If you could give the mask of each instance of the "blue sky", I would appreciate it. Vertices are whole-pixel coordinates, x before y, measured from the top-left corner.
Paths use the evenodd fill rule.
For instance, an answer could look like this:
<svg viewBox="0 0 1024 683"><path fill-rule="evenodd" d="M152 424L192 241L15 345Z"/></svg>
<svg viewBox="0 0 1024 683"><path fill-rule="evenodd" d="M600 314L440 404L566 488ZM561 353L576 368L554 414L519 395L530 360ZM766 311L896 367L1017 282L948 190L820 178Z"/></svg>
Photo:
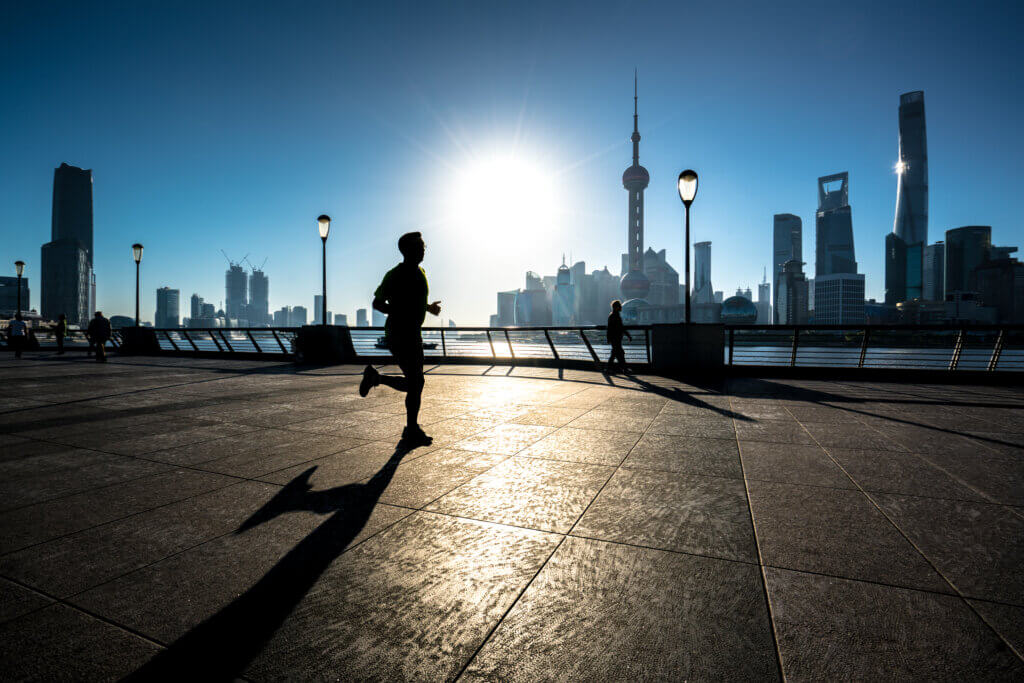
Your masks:
<svg viewBox="0 0 1024 683"><path fill-rule="evenodd" d="M678 171L689 166L701 173L700 191L692 211L692 241L712 240L712 284L728 292L757 283L770 260L772 214L791 211L804 219L804 259L813 265L816 177L849 170L856 251L870 298L883 294L883 237L891 230L896 190L897 109L900 92L925 90L930 169L930 242L952 226L987 224L999 245L1024 243L1015 185L1023 169L1021 11L1016 3L823 2L809 3L364 3L357 8L344 3L7 3L0 18L0 112L0 272L13 272L13 260L24 259L37 307L40 245L49 240L52 170L62 162L93 169L98 303L109 314L129 314L134 304L132 242L143 242L143 318L152 320L156 287L167 285L218 303L224 298L224 249L234 258L267 259L272 307L311 303L320 286L320 246L314 218L325 211L334 217L328 256L330 309L346 313L367 305L381 274L398 260L395 239L405 231L422 228L429 247L425 266L444 319L482 325L495 308L495 291L521 287L526 269L553 274L564 253L616 272L625 246L626 196L619 178L630 161L633 68L640 70L641 160L653 178L646 194L646 246L667 249L670 262L682 271L682 208L673 188ZM527 179L506 193L482 176L511 158Z"/></svg>

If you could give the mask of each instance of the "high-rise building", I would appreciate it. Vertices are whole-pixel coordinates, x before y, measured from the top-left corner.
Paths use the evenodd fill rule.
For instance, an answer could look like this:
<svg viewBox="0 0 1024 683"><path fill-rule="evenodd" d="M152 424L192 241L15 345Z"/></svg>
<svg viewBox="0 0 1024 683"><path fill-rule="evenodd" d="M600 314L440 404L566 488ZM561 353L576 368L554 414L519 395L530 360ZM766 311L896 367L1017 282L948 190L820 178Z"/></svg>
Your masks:
<svg viewBox="0 0 1024 683"><path fill-rule="evenodd" d="M201 316L203 318L214 318L216 315L216 309L214 304L208 303L202 303L201 306L202 307Z"/></svg>
<svg viewBox="0 0 1024 683"><path fill-rule="evenodd" d="M385 314L378 310L371 307L372 325L374 327L381 327L385 326L386 322L386 318Z"/></svg>
<svg viewBox="0 0 1024 683"><path fill-rule="evenodd" d="M195 320L202 317L202 311L203 299L197 293L193 293L190 299L190 319Z"/></svg>
<svg viewBox="0 0 1024 683"><path fill-rule="evenodd" d="M924 248L922 291L922 299L926 301L944 301L945 263L945 255L944 242L940 241Z"/></svg>
<svg viewBox="0 0 1024 683"><path fill-rule="evenodd" d="M668 263L665 249L655 252L652 248L648 247L644 255L643 264L644 273L648 280L650 287L646 300L651 306L674 306L678 304L679 278L678 272Z"/></svg>
<svg viewBox="0 0 1024 683"><path fill-rule="evenodd" d="M322 316L323 310L323 295L314 295L313 312L313 324L316 325L323 324Z"/></svg>
<svg viewBox="0 0 1024 683"><path fill-rule="evenodd" d="M714 302L721 305L724 301L724 292L720 290L714 291Z"/></svg>
<svg viewBox="0 0 1024 683"><path fill-rule="evenodd" d="M334 324L340 326L348 326L347 315L345 314L335 314L334 317Z"/></svg>
<svg viewBox="0 0 1024 683"><path fill-rule="evenodd" d="M691 304L703 304L714 303L714 293L711 281L711 241L694 243L694 280Z"/></svg>
<svg viewBox="0 0 1024 683"><path fill-rule="evenodd" d="M886 237L885 260L886 303L890 305L922 298L928 299L923 293L924 267L924 253L928 237L928 190L927 153L924 98L922 90L900 95L899 116L899 159L896 165L897 179L897 197L893 232Z"/></svg>
<svg viewBox="0 0 1024 683"><path fill-rule="evenodd" d="M165 286L156 290L156 309L154 323L154 327L159 329L176 328L180 327L179 310L180 289L171 289Z"/></svg>
<svg viewBox="0 0 1024 683"><path fill-rule="evenodd" d="M369 325L367 315L367 310L362 308L356 310L356 327L368 327Z"/></svg>
<svg viewBox="0 0 1024 683"><path fill-rule="evenodd" d="M565 265L563 256L563 263L557 270L555 287L552 296L552 316L553 324L559 326L566 326L574 324L575 299L574 294L574 287L571 281L571 273L569 267Z"/></svg>
<svg viewBox="0 0 1024 683"><path fill-rule="evenodd" d="M851 209L848 199L848 172L818 178L818 190L819 204L816 216L816 258L815 277L840 273L848 273L852 274L857 272L853 238Z"/></svg>
<svg viewBox="0 0 1024 683"><path fill-rule="evenodd" d="M226 291L225 306L225 314L228 319L239 320L247 320L245 316L248 303L248 277L240 264L231 263L225 274Z"/></svg>
<svg viewBox="0 0 1024 683"><path fill-rule="evenodd" d="M497 322L496 326L511 326L515 324L515 303L516 291L497 292Z"/></svg>
<svg viewBox="0 0 1024 683"><path fill-rule="evenodd" d="M771 285L767 280L766 273L764 271L762 282L758 284L758 297L756 303L757 313L757 324L767 325L772 324Z"/></svg>
<svg viewBox="0 0 1024 683"><path fill-rule="evenodd" d="M290 325L294 327L302 326L307 324L307 309L303 306L296 306L291 309Z"/></svg>
<svg viewBox="0 0 1024 683"><path fill-rule="evenodd" d="M254 268L249 277L249 301L247 312L250 326L263 326L269 324L269 278L262 270Z"/></svg>
<svg viewBox="0 0 1024 683"><path fill-rule="evenodd" d="M18 311L18 296L19 278L8 276L0 276L0 316L11 317ZM30 310L30 300L29 281L28 277L22 277L20 283L21 292L20 297L20 311L25 312Z"/></svg>
<svg viewBox="0 0 1024 683"><path fill-rule="evenodd" d="M274 313L273 318L275 328L276 327L291 327L291 308L285 306Z"/></svg>
<svg viewBox="0 0 1024 683"><path fill-rule="evenodd" d="M865 303L865 280L863 274L843 273L828 274L814 277L814 324L841 324L862 325L866 324Z"/></svg>
<svg viewBox="0 0 1024 683"><path fill-rule="evenodd" d="M643 262L644 250L644 191L650 180L649 172L639 163L639 144L641 137L638 130L636 75L634 81L634 130L631 137L633 148L632 165L623 172L622 182L629 195L628 206L627 249L629 257L628 270L623 276L620 287L624 302L632 299L645 300L650 290L650 283L644 272Z"/></svg>
<svg viewBox="0 0 1024 683"><path fill-rule="evenodd" d="M779 286L776 310L778 315L777 324L789 325L806 323L808 314L808 291L807 280L802 268L803 263L794 259L784 263Z"/></svg>
<svg viewBox="0 0 1024 683"><path fill-rule="evenodd" d="M999 323L1024 323L1024 265L1017 259L1006 256L985 262L975 269L975 277L977 288L984 306L996 308Z"/></svg>
<svg viewBox="0 0 1024 683"><path fill-rule="evenodd" d="M965 226L945 231L945 292L946 297L955 292L977 292L977 284L974 270L992 257L991 226Z"/></svg>
<svg viewBox="0 0 1024 683"><path fill-rule="evenodd" d="M800 218L792 214L776 214L773 219L773 284L772 288L774 305L773 312L773 322L779 323L778 306L779 286L784 264L792 260L802 261L802 222Z"/></svg>
<svg viewBox="0 0 1024 683"><path fill-rule="evenodd" d="M87 325L95 305L95 290L93 241L92 170L86 170L63 163L54 172L51 233L51 241L43 245L41 251L41 313L44 318L55 319L62 313L66 315L69 324Z"/></svg>

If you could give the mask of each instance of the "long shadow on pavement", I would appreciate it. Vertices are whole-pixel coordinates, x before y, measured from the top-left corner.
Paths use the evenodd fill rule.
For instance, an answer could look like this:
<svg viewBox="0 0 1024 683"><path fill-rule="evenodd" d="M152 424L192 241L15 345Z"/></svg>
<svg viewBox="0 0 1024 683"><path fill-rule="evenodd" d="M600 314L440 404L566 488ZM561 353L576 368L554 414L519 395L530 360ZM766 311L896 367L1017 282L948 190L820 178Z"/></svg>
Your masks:
<svg viewBox="0 0 1024 683"><path fill-rule="evenodd" d="M287 512L299 510L333 514L293 548L255 584L239 597L184 635L132 674L125 680L231 680L241 675L324 572L361 532L400 462L409 451L400 444L386 464L366 484L351 484L322 491L312 491L309 479L317 467L311 467L296 477L234 532L242 533Z"/></svg>

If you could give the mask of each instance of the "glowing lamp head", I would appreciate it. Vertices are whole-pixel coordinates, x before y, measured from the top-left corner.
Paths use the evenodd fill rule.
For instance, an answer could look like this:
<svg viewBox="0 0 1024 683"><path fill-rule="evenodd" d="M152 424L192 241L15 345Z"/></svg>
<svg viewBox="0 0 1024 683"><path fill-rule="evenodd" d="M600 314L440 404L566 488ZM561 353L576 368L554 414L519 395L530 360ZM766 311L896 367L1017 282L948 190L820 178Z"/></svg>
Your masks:
<svg viewBox="0 0 1024 683"><path fill-rule="evenodd" d="M141 260L143 252L143 245L139 243L132 244L132 252L134 261L138 264Z"/></svg>
<svg viewBox="0 0 1024 683"><path fill-rule="evenodd" d="M317 219L319 234L322 240L326 240L328 236L330 227L330 223L331 219L327 214L321 215Z"/></svg>
<svg viewBox="0 0 1024 683"><path fill-rule="evenodd" d="M20 260L16 261L15 260L16 275L20 278L23 274L25 263Z"/></svg>
<svg viewBox="0 0 1024 683"><path fill-rule="evenodd" d="M685 170L679 174L677 185L679 195L684 205L688 207L693 201L697 192L698 184L698 176L696 172L692 170Z"/></svg>

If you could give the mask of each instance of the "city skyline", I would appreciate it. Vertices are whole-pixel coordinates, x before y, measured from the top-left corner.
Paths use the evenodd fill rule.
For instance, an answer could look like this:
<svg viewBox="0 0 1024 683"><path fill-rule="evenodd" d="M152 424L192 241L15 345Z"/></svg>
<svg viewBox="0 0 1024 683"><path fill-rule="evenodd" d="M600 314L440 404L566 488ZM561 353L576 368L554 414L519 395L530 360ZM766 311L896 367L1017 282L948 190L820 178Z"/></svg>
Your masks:
<svg viewBox="0 0 1024 683"><path fill-rule="evenodd" d="M1 49L25 79L9 84L5 96L22 100L7 130L0 213L10 258L27 261L26 278L40 283L39 249L49 228L52 171L63 162L93 170L97 305L113 315L134 311L133 241L147 245L141 268L143 292L164 286L208 295L224 291L221 250L269 256L270 310L309 301L319 290L319 250L314 217L324 211L336 217L328 247L330 309L351 313L367 302L383 271L399 259L393 241L405 230L422 229L427 240L426 272L448 318L483 324L494 310L494 292L517 286L525 270L554 271L564 250L594 269L614 270L623 247L621 169L629 159L629 79L636 66L644 114L644 164L652 177L645 199L645 242L667 250L667 262L682 273L682 209L673 188L679 169L693 166L702 177L694 208L691 240L716 244L715 283L724 291L755 286L770 252L772 215L790 212L804 220L804 261L813 255L814 178L841 171L849 172L859 272L866 274L867 298L884 297L884 239L894 225L899 96L919 89L927 93L931 240L960 225L992 225L993 241L1008 245L1023 242L1012 199L999 189L1001 178L1019 173L1021 139L994 133L1013 129L1017 95L991 75L1020 52L1001 12L985 8L967 15L937 6L921 13L919 28L899 35L903 55L874 54L895 36L887 25L889 9L843 10L852 31L823 46L807 43L793 55L767 54L764 64L745 75L746 63L727 58L730 46L769 47L753 28L734 26L715 10L695 10L687 20L707 33L694 39L701 67L687 80L672 68L675 45L668 32L654 30L646 48L610 48L605 56L577 43L548 52L581 11L535 8L501 26L471 13L459 23L498 43L460 83L435 75L419 80L419 68L384 60L358 72L322 70L308 57L289 56L272 72L281 78L305 72L310 78L284 87L291 102L307 102L323 86L333 103L330 115L282 111L247 90L210 91L223 74L200 76L195 92L187 89L184 69L144 53L141 65L123 64L124 41L96 41L127 36L103 9L80 10L59 26L80 22L96 30L51 47L53 55L28 48L46 23L32 8L18 8L13 23L24 29ZM509 178L520 189L524 235L469 233L447 214L468 170L484 167L504 153L516 160ZM276 18L275 9L256 7L251 22L226 39L214 29L228 18L215 10L207 29L189 28L186 17L132 27L172 53L184 34L204 45L233 44ZM89 101L122 97L116 74L149 96L102 119L81 114ZM593 45L619 32L613 11L595 7L587 27ZM409 38L410 50L431 39L409 16L391 30ZM543 16L555 27L525 48L512 42ZM80 83L57 71L73 53L92 71ZM957 47L953 26L987 36L985 49ZM843 86L824 84L818 75L848 62L856 66ZM770 22L795 36L807 23L795 10ZM326 7L301 19L335 27L346 17ZM457 55L444 50L432 58L431 73L457 67ZM225 64L226 73L241 77L267 57ZM644 17L669 19L677 9L651 6ZM159 163L112 151L140 146ZM283 135L288 141L261 151L255 140ZM142 318L153 320L153 297L143 297ZM53 103L74 93L84 100L61 108ZM436 29L445 16L418 17ZM359 15L366 25L379 25L381 16ZM767 72L792 74L757 82ZM41 307L37 283L30 307ZM274 55L294 45L283 38ZM150 79L144 65L166 78ZM180 118L193 104L198 115ZM571 64L559 64L576 47ZM358 52L360 41L340 50Z"/></svg>

